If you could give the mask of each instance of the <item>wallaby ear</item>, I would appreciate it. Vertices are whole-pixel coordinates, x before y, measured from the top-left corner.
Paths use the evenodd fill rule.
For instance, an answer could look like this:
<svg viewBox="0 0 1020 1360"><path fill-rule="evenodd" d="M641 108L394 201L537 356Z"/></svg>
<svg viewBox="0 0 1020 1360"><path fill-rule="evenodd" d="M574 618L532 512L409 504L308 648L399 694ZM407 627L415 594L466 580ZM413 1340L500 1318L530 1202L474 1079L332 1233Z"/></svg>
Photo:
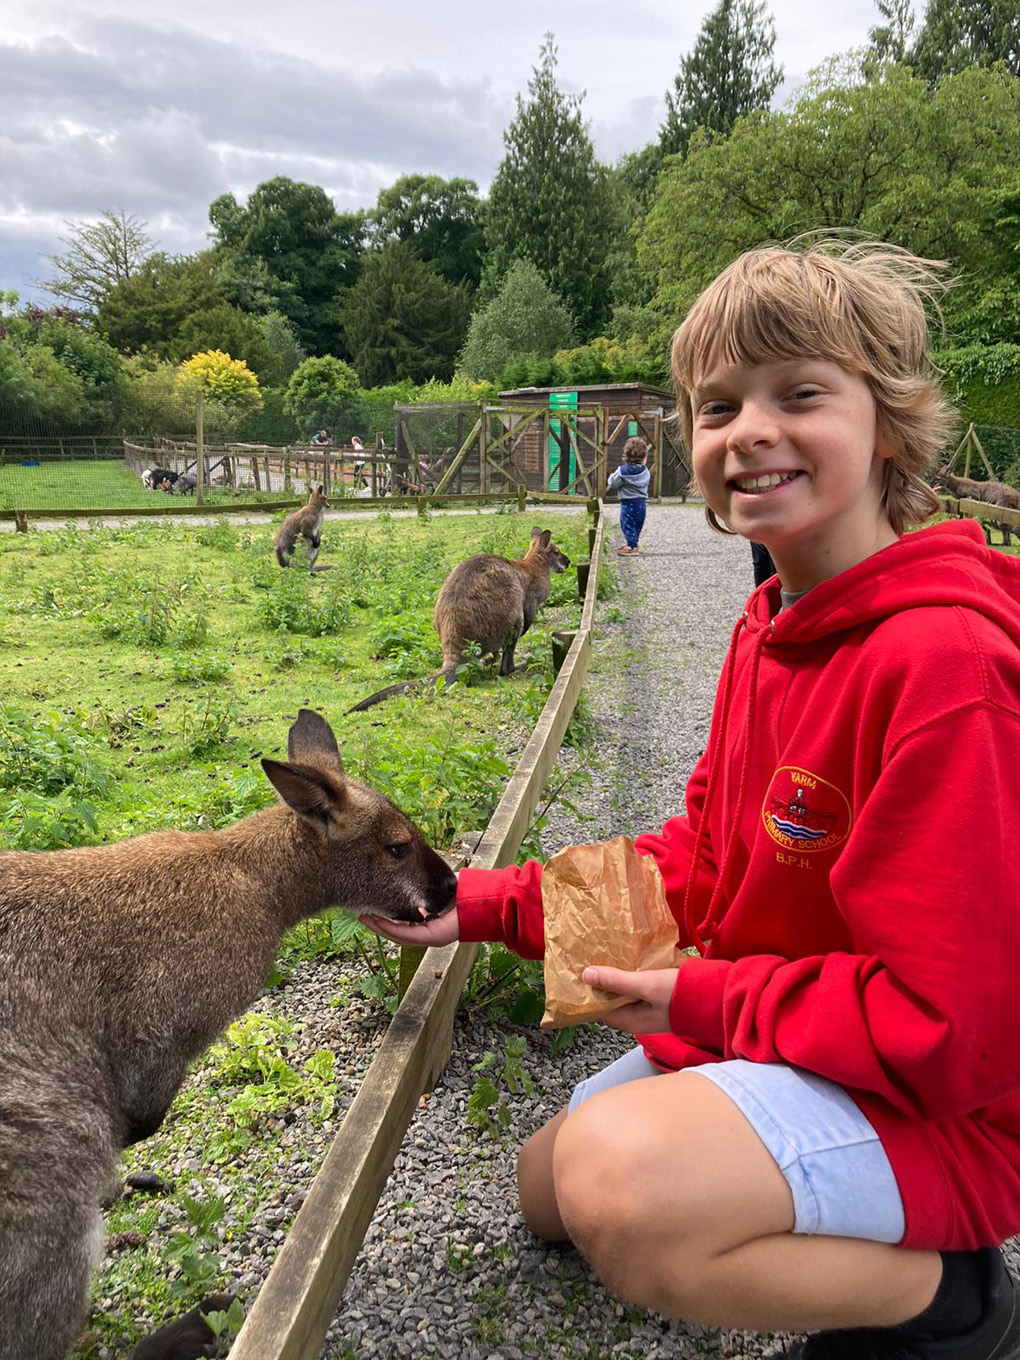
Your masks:
<svg viewBox="0 0 1020 1360"><path fill-rule="evenodd" d="M534 526L531 530L531 538L533 539L541 535L543 531L540 526Z"/></svg>
<svg viewBox="0 0 1020 1360"><path fill-rule="evenodd" d="M551 541L551 530L546 530L541 533L540 540L540 546L543 550L548 548Z"/></svg>
<svg viewBox="0 0 1020 1360"><path fill-rule="evenodd" d="M288 757L291 762L301 763L325 755L335 761L338 771L342 772L342 764L335 736L328 722L316 711L301 708L297 720L292 724L288 734Z"/></svg>
<svg viewBox="0 0 1020 1360"><path fill-rule="evenodd" d="M309 766L291 764L263 758L261 764L266 775L282 799L300 816L320 828L326 824L331 814L339 812L347 799L342 786L334 786L323 773Z"/></svg>
<svg viewBox="0 0 1020 1360"><path fill-rule="evenodd" d="M320 495L324 494L324 484L320 484L318 487L318 494Z"/></svg>

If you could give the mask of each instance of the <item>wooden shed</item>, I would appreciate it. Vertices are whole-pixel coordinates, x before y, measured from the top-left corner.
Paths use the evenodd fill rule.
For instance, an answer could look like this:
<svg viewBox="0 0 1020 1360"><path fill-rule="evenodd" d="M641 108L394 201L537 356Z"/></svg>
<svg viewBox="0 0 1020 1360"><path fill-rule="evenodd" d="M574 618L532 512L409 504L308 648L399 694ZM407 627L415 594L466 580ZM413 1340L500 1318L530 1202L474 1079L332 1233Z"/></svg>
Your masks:
<svg viewBox="0 0 1020 1360"><path fill-rule="evenodd" d="M551 419L547 435L544 422L530 422L522 432L523 464L529 486L555 491L573 484L578 470L575 464L580 444L588 451L599 449L600 490L604 491L606 476L620 464L624 445L631 436L642 436L651 446L655 467L653 486L656 495L685 495L691 470L678 425L670 418L675 413L675 398L668 390L636 382L615 384L606 383L574 387L520 388L499 392L500 402L507 408L539 406L564 413L564 420Z"/></svg>

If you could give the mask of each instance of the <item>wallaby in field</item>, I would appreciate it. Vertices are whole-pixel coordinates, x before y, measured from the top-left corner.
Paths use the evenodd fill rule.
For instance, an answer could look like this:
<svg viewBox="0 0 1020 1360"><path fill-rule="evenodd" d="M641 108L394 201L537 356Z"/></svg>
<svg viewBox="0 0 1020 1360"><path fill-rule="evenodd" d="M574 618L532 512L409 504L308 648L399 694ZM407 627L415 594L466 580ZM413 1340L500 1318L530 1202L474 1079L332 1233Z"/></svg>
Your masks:
<svg viewBox="0 0 1020 1360"><path fill-rule="evenodd" d="M550 573L564 571L571 562L551 541L551 532L535 526L525 558L513 561L491 554L478 554L457 565L441 587L435 606L434 622L442 647L442 669L426 679L426 684L443 677L448 684L454 679L468 643L475 642L481 645L483 656L501 656L499 675L508 677L514 670L514 650L519 639L528 629L551 591ZM360 702L347 712L362 711L424 682L415 680L387 687Z"/></svg>
<svg viewBox="0 0 1020 1360"><path fill-rule="evenodd" d="M380 794L345 776L333 732L321 715L303 709L289 731L287 763L265 758L261 765L283 801L224 829L205 832L154 832L106 846L45 852L0 852L0 1360L63 1360L84 1322L89 1275L102 1253L100 1204L112 1183L120 1150L158 1130L189 1063L258 995L284 929L330 906L369 911L397 920L422 921L441 913L455 893L456 876L402 812ZM183 1346L173 1328L141 1344L147 1360L192 1357L208 1352ZM183 1321L185 1334L197 1324L193 1316Z"/></svg>
<svg viewBox="0 0 1020 1360"><path fill-rule="evenodd" d="M321 530L324 515L330 504L324 493L324 486L320 485L312 490L305 505L285 518L274 539L276 558L281 567L290 567L296 543L299 537L304 539L307 553L307 565L310 572L314 572L320 544Z"/></svg>
<svg viewBox="0 0 1020 1360"><path fill-rule="evenodd" d="M939 473L940 481L956 499L966 498L1009 509L1020 510L1020 491L1007 484L994 481L983 482L964 477L959 477L947 472ZM1009 546L1016 529L1006 523L994 520L992 516L988 517L999 527L1003 535L1004 546Z"/></svg>

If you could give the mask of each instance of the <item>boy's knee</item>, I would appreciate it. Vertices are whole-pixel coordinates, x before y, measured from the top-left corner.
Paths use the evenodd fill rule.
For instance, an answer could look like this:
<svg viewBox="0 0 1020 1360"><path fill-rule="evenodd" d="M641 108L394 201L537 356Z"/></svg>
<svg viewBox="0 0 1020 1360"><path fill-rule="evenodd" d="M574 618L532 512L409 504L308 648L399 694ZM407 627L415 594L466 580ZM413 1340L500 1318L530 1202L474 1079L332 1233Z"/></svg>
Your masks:
<svg viewBox="0 0 1020 1360"><path fill-rule="evenodd" d="M560 1129L554 1150L553 1165L557 1201L564 1221L574 1240L586 1250L604 1242L632 1241L648 1230L650 1208L661 1198L662 1183L654 1174L662 1149L653 1147L628 1118L608 1118L605 1103L597 1098L578 1107Z"/></svg>

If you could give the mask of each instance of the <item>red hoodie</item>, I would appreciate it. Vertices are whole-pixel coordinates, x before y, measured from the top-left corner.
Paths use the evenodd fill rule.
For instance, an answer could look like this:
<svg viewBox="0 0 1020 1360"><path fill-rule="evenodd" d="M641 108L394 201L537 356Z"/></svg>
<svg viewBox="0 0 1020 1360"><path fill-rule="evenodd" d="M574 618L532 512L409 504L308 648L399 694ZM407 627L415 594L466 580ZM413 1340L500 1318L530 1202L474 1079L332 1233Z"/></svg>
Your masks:
<svg viewBox="0 0 1020 1360"><path fill-rule="evenodd" d="M988 550L974 521L943 523L910 535L815 589L780 614L776 580L757 589L736 627L716 699L709 743L687 786L687 813L635 843L657 859L683 944L698 947L681 965L669 1013L672 1033L643 1037L647 1056L668 1071L729 1058L795 1064L844 1085L874 1126L889 1156L906 1208L906 1247L960 1250L999 1243L1020 1230L1020 685L1020 561ZM462 872L457 898L462 939L499 940L529 958L544 953L539 864Z"/></svg>

